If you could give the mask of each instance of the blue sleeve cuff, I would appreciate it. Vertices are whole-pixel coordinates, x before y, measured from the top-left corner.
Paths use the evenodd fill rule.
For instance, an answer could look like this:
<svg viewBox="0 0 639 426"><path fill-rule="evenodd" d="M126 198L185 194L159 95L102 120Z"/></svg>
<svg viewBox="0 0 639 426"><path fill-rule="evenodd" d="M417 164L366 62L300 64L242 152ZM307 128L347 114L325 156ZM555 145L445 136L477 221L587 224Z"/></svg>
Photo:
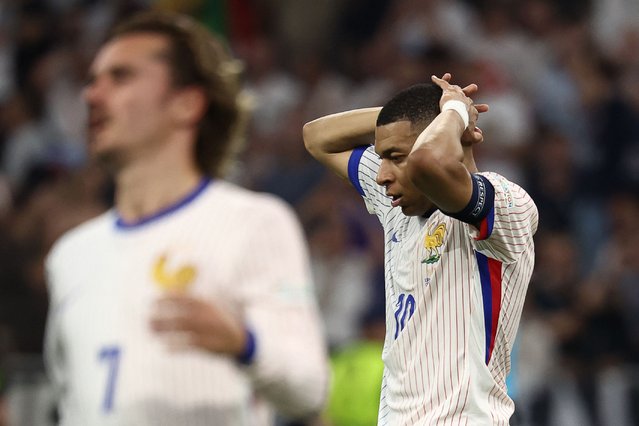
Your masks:
<svg viewBox="0 0 639 426"><path fill-rule="evenodd" d="M360 194L361 196L365 195L360 183L358 173L359 165L361 158L363 154L369 146L360 146L355 148L354 148L349 159L348 166L348 178L352 184Z"/></svg>
<svg viewBox="0 0 639 426"><path fill-rule="evenodd" d="M254 333L250 330L246 328L246 344L244 350L237 358L239 363L247 365L251 364L254 359L256 352L256 341Z"/></svg>

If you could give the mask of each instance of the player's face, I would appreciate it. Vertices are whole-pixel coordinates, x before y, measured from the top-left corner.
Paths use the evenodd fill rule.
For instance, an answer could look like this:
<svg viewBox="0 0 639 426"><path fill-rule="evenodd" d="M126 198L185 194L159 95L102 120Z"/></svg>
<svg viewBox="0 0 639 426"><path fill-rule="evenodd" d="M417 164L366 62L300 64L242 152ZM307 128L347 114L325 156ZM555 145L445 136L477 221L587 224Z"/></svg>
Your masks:
<svg viewBox="0 0 639 426"><path fill-rule="evenodd" d="M162 35L148 34L132 34L119 37L106 44L99 52L91 66L88 83L83 94L89 109L89 137L90 151L99 158L116 159L127 158L136 153L142 153L162 142L172 132L171 97L170 70L162 55L167 49L168 42Z"/></svg>
<svg viewBox="0 0 639 426"><path fill-rule="evenodd" d="M377 127L375 133L375 150L382 160L376 179L377 183L386 188L386 194L392 198L392 207L401 207L403 213L408 216L414 216L423 215L432 208L433 204L428 199L408 178L406 169L408 156L418 135L412 128L410 121L401 121Z"/></svg>

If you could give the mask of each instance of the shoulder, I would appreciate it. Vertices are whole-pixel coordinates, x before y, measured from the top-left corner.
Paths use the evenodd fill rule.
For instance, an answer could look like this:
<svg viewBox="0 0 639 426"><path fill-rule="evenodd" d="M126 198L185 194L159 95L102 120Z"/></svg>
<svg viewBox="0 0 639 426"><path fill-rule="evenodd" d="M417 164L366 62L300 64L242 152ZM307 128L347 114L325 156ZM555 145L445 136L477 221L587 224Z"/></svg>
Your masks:
<svg viewBox="0 0 639 426"><path fill-rule="evenodd" d="M538 210L534 201L525 189L518 184L511 181L498 173L490 172L481 172L479 174L487 178L494 187L495 195L495 207L498 212L497 218L516 217L520 220L530 221L534 233L537 229L538 217Z"/></svg>
<svg viewBox="0 0 639 426"><path fill-rule="evenodd" d="M482 176L488 179L493 186L498 187L508 187L512 185L519 186L510 181L505 177L499 173L486 171L487 172L478 172L477 174Z"/></svg>
<svg viewBox="0 0 639 426"><path fill-rule="evenodd" d="M244 221L251 222L263 222L276 219L297 221L297 217L293 209L289 204L279 197L275 195L267 193L253 191L242 187L230 182L224 181L217 181L212 188L209 194L208 203L214 204L225 210L227 214L236 215Z"/></svg>
<svg viewBox="0 0 639 426"><path fill-rule="evenodd" d="M515 193L520 193L528 195L524 188L518 184L514 182L509 180L501 174L494 172L480 172L476 173L487 178L494 187L496 192Z"/></svg>
<svg viewBox="0 0 639 426"><path fill-rule="evenodd" d="M493 172L481 172L479 174L487 178L493 186L495 191L496 199L502 201L509 208L525 205L532 207L535 203L526 190L518 184L509 180L500 174Z"/></svg>
<svg viewBox="0 0 639 426"><path fill-rule="evenodd" d="M113 229L114 223L113 212L110 210L102 214L79 225L63 234L53 245L47 256L46 264L50 267L65 261L66 258L77 259L77 256L82 254L93 248L99 240L99 236L104 235L108 235L109 231Z"/></svg>

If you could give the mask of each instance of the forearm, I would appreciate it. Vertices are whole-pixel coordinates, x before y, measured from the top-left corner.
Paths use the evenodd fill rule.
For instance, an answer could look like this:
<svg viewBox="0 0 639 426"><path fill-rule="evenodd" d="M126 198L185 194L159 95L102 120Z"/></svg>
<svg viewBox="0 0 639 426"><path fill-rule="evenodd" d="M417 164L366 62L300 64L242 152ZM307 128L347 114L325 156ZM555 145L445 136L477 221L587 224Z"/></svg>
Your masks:
<svg viewBox="0 0 639 426"><path fill-rule="evenodd" d="M257 333L257 356L247 370L258 392L273 404L282 414L292 418L301 419L321 412L326 397L329 369L322 336L318 333L320 329L317 317L306 312L289 311L284 314L286 319L279 324L270 319L268 327L259 329ZM267 323L260 320L260 324Z"/></svg>
<svg viewBox="0 0 639 426"><path fill-rule="evenodd" d="M421 133L417 138L409 155L416 157L422 154L418 150L425 148L434 156L444 162L451 161L463 162L464 154L460 139L465 129L463 121L455 111L448 110L439 114Z"/></svg>
<svg viewBox="0 0 639 426"><path fill-rule="evenodd" d="M245 232L246 244L253 253L276 253L276 256L255 256L248 265L239 261L237 277L242 286L244 320L255 336L255 354L247 369L256 390L281 411L291 416L300 417L320 411L324 399L328 377L328 363L321 321L315 301L308 251L302 228L291 208L280 200L275 203L264 203L245 219L250 232Z"/></svg>
<svg viewBox="0 0 639 426"><path fill-rule="evenodd" d="M360 144L361 138L374 135L375 125L381 107L373 107L352 110L325 116L312 121L305 124L303 130L304 141L306 146L310 153L319 152L333 154L351 150Z"/></svg>

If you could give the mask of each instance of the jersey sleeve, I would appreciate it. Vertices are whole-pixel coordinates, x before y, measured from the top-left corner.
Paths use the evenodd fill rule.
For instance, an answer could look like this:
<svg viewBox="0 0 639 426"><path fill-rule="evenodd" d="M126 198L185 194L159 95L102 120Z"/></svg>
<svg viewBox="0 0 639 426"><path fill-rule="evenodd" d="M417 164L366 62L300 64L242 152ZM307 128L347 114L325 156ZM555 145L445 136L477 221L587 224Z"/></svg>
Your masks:
<svg viewBox="0 0 639 426"><path fill-rule="evenodd" d="M259 216L248 233L252 236L246 245L246 257L237 274L248 328L254 337L255 351L252 359L246 368L257 392L268 400L284 415L299 418L319 412L325 402L328 379L328 360L322 325L313 290L308 253L302 230L292 210L282 203L274 201L261 208Z"/></svg>
<svg viewBox="0 0 639 426"><path fill-rule="evenodd" d="M54 390L54 393L59 400L63 394L66 387L63 347L60 337L59 317L58 313L61 304L56 276L56 271L54 259L54 255L50 252L45 261L45 274L47 286L49 305L45 329L44 344L44 356L45 370L48 378Z"/></svg>
<svg viewBox="0 0 639 426"><path fill-rule="evenodd" d="M528 250L533 243L533 236L537 229L538 221L538 210L533 200L525 190L516 184L495 173L481 173L492 185L494 189L494 206L476 227L469 225L470 234L473 239L473 244L475 249L486 256L508 264L516 261L524 251Z"/></svg>
<svg viewBox="0 0 639 426"><path fill-rule="evenodd" d="M381 160L378 155L374 152L374 147L371 145L367 146L361 146L354 149L349 160L348 167L348 176L351 183L363 198L369 213L377 215L381 221L391 208L391 203L389 198L385 194L384 188L376 183L376 177L380 166Z"/></svg>

